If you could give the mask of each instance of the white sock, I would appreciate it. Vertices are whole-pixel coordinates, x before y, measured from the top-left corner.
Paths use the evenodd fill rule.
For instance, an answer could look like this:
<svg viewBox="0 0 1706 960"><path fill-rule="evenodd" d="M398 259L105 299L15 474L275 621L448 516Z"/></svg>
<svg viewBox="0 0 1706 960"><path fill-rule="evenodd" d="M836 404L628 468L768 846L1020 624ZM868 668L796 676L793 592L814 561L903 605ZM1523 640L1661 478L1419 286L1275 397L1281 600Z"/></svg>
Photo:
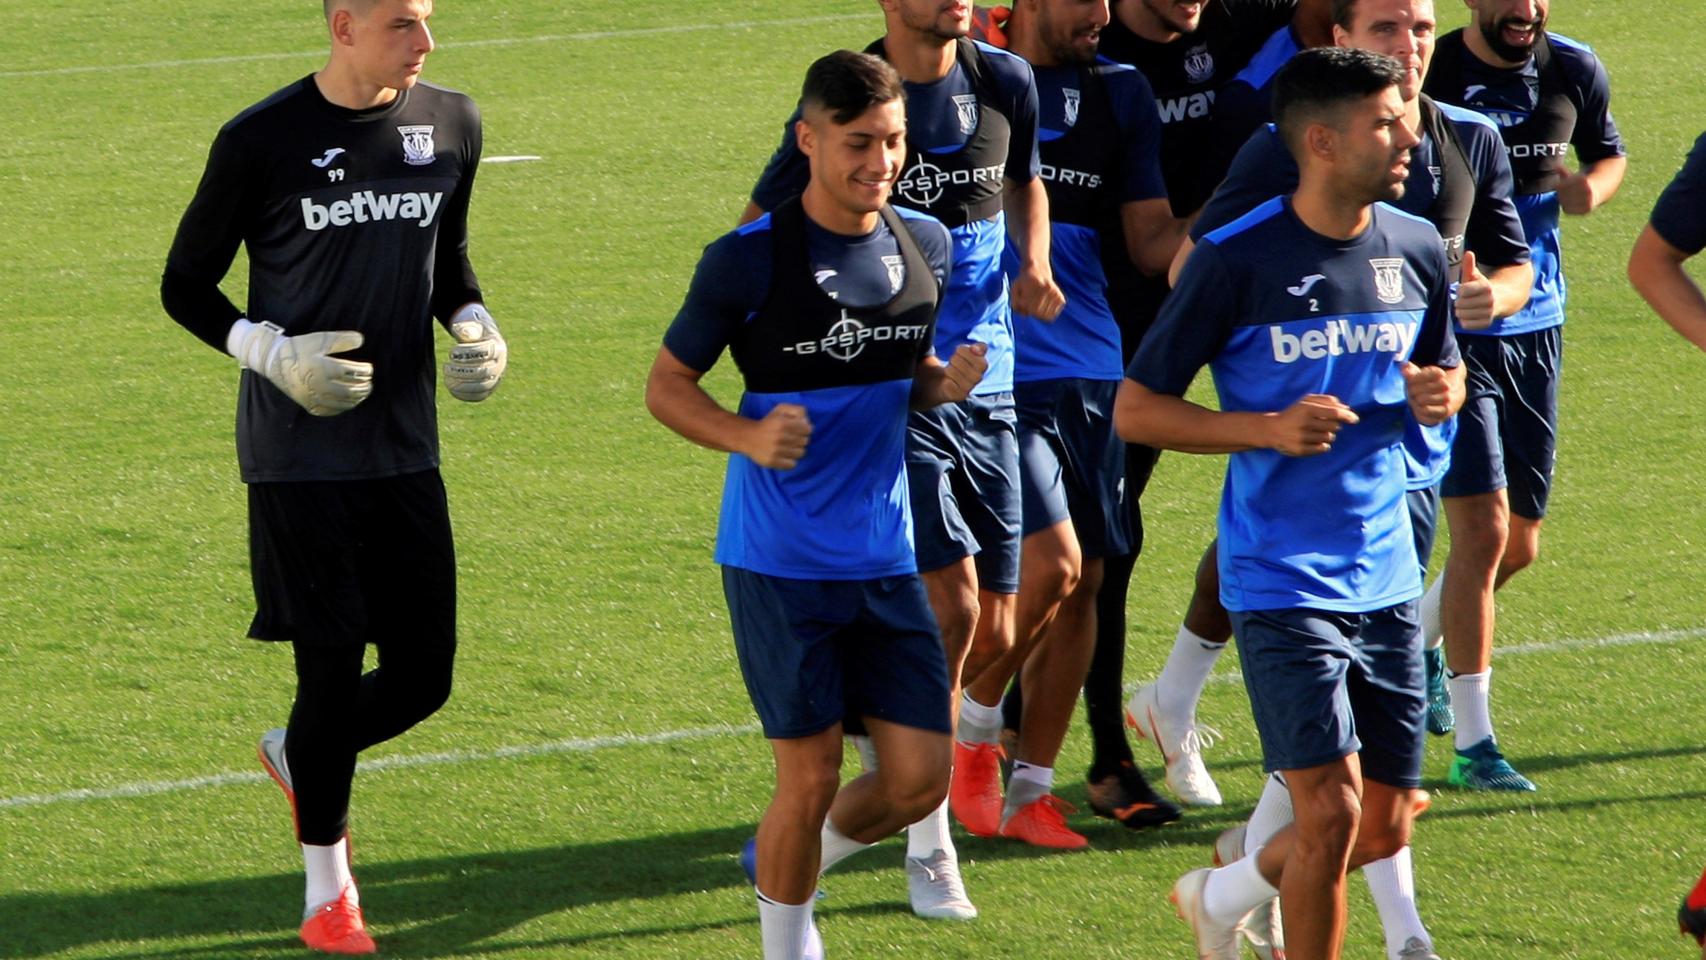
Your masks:
<svg viewBox="0 0 1706 960"><path fill-rule="evenodd" d="M1197 635L1187 627L1180 626L1175 642L1156 684L1158 708L1172 726L1182 725L1194 718L1198 700L1212 670L1226 646L1225 642L1213 643Z"/></svg>
<svg viewBox="0 0 1706 960"><path fill-rule="evenodd" d="M796 905L782 904L771 900L755 888L760 921L764 960L802 960L811 924L815 896L807 898L805 903Z"/></svg>
<svg viewBox="0 0 1706 960"><path fill-rule="evenodd" d="M1203 909L1210 918L1218 923L1229 925L1236 924L1251 910L1278 895L1278 890L1263 877L1256 864L1258 848L1245 857L1229 865L1212 870L1204 887L1202 897Z"/></svg>
<svg viewBox="0 0 1706 960"><path fill-rule="evenodd" d="M907 828L907 857L925 859L939 849L954 859L958 855L950 835L948 802L945 797L941 804L922 819Z"/></svg>
<svg viewBox="0 0 1706 960"><path fill-rule="evenodd" d="M1443 642L1443 633L1441 607L1444 576L1442 571L1423 595L1420 605L1420 624L1425 647L1429 649L1438 648Z"/></svg>
<svg viewBox="0 0 1706 960"><path fill-rule="evenodd" d="M352 901L359 903L353 884L348 861L348 840L346 836L330 846L302 844L306 876L305 901L305 913L337 898L346 885L350 885Z"/></svg>
<svg viewBox="0 0 1706 960"><path fill-rule="evenodd" d="M1050 793L1052 788L1054 769L1050 767L1041 767L1015 761L1008 785L1004 807L1004 816L1012 813Z"/></svg>
<svg viewBox="0 0 1706 960"><path fill-rule="evenodd" d="M827 871L835 865L850 856L866 849L873 845L857 841L841 833L835 826L831 818L826 816L820 837L821 845L820 874Z"/></svg>
<svg viewBox="0 0 1706 960"><path fill-rule="evenodd" d="M1489 702L1491 668L1481 673L1448 675L1447 683L1456 720L1454 737L1456 749L1464 750L1493 735Z"/></svg>
<svg viewBox="0 0 1706 960"><path fill-rule="evenodd" d="M1416 906L1411 849L1406 845L1395 856L1365 864L1362 870L1382 922L1389 960L1399 960L1399 953L1412 936L1431 946L1432 942L1419 916Z"/></svg>
<svg viewBox="0 0 1706 960"><path fill-rule="evenodd" d="M848 739L851 740L861 762L862 772L868 773L876 771L878 767L877 755L870 737L862 735L850 735Z"/></svg>
<svg viewBox="0 0 1706 960"><path fill-rule="evenodd" d="M1266 778L1261 796L1247 823L1244 847L1245 858L1249 858L1256 850L1265 845L1272 836L1293 821L1293 808L1289 791L1281 774L1275 772Z"/></svg>
<svg viewBox="0 0 1706 960"><path fill-rule="evenodd" d="M969 693L962 693L957 738L964 743L998 743L1003 720L1002 710L999 703L992 706L982 704L972 699Z"/></svg>

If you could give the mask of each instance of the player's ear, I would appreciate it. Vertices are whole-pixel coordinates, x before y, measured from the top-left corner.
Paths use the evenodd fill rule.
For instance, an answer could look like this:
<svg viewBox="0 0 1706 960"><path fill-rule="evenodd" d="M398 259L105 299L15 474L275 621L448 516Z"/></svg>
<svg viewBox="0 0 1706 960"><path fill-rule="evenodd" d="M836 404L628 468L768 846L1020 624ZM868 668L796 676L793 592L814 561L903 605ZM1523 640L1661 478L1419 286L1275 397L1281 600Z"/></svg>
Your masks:
<svg viewBox="0 0 1706 960"><path fill-rule="evenodd" d="M332 40L335 44L345 46L352 46L354 41L353 34L353 28L354 14L346 7L338 7L333 11L329 20L329 29Z"/></svg>
<svg viewBox="0 0 1706 960"><path fill-rule="evenodd" d="M1310 153L1320 159L1330 162L1336 157L1336 138L1337 132L1330 124L1318 122L1308 124L1304 132L1304 142Z"/></svg>
<svg viewBox="0 0 1706 960"><path fill-rule="evenodd" d="M815 130L810 122L803 118L795 122L794 132L796 139L796 144L802 155L809 157L814 155L816 147Z"/></svg>

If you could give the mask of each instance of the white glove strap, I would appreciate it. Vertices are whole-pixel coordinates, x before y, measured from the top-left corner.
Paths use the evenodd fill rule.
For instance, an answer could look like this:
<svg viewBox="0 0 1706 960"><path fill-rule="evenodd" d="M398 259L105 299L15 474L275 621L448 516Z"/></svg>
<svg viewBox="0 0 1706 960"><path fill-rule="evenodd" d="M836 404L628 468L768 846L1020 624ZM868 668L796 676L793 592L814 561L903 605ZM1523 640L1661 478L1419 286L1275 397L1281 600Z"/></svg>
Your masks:
<svg viewBox="0 0 1706 960"><path fill-rule="evenodd" d="M264 373L270 352L283 338L283 329L269 322L256 324L245 318L240 318L232 324L226 339L226 350L239 361L240 367Z"/></svg>
<svg viewBox="0 0 1706 960"><path fill-rule="evenodd" d="M472 320L493 331L497 329L495 321L482 303L475 302L464 305L449 319L451 324Z"/></svg>

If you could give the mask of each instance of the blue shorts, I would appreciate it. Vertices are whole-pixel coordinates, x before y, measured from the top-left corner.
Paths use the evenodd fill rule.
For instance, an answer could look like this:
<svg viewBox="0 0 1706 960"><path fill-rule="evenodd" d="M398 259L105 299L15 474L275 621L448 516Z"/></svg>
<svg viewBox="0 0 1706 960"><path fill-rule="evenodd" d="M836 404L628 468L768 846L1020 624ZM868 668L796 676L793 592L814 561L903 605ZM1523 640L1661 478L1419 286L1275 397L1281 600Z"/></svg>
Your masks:
<svg viewBox="0 0 1706 960"><path fill-rule="evenodd" d="M1022 511L1016 419L1012 393L998 393L914 412L909 417L906 465L914 524L916 558L920 570L929 573L975 555L980 589L998 593L1017 594Z"/></svg>
<svg viewBox="0 0 1706 960"><path fill-rule="evenodd" d="M1023 528L1025 537L1070 518L1084 558L1125 555L1130 548L1129 521L1123 497L1125 487L1124 448L1113 428L1113 403L1119 382L1082 379L1055 379L1017 384L1015 389L1021 473Z"/></svg>
<svg viewBox="0 0 1706 960"><path fill-rule="evenodd" d="M1479 495L1507 488L1511 513L1535 521L1545 516L1555 462L1558 388L1561 368L1562 328L1556 327L1510 336L1461 336L1458 342L1467 370L1467 398L1457 417L1459 424L1450 466L1440 492L1447 497Z"/></svg>
<svg viewBox="0 0 1706 960"><path fill-rule="evenodd" d="M1368 613L1346 614L1299 608L1231 613L1244 678L1262 744L1266 771L1314 768L1358 752L1364 778L1398 788L1419 788L1423 752L1425 693L1417 604L1412 601Z"/></svg>
<svg viewBox="0 0 1706 960"><path fill-rule="evenodd" d="M1406 503L1412 528L1414 544L1422 578L1425 582L1438 531L1438 520L1440 505L1440 495L1439 484L1424 488L1406 491Z"/></svg>
<svg viewBox="0 0 1706 960"><path fill-rule="evenodd" d="M788 579L725 566L723 578L737 653L746 687L767 739L810 737L840 723L868 717L940 733L951 733L949 691L945 658L934 616L919 578L912 574L868 580L834 581Z"/></svg>

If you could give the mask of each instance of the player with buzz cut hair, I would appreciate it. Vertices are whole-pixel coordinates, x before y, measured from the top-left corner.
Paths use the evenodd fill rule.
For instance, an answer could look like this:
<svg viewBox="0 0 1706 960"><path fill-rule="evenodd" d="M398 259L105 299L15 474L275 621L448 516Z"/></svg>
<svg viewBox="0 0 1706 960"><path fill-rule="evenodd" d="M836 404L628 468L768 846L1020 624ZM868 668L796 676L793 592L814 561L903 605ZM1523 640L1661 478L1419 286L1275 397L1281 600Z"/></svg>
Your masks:
<svg viewBox="0 0 1706 960"><path fill-rule="evenodd" d="M432 0L338 0L325 4L332 52L325 67L245 110L221 129L168 256L160 293L169 316L210 345L236 356L241 367L236 435L242 480L248 485L251 561L257 608L249 636L293 644L297 684L288 726L262 736L259 759L288 797L307 872L301 939L311 948L334 953L373 953L349 865L347 819L356 756L432 715L449 697L456 644L454 551L439 457L434 391L434 317L455 340L444 368L445 385L458 400L482 401L496 388L507 363L507 347L488 311L467 254L467 211L482 144L479 113L467 96L418 81L422 64L435 45L427 24ZM248 309L240 311L219 289L240 244L248 248ZM363 674L364 648L378 650L378 667Z"/></svg>
<svg viewBox="0 0 1706 960"><path fill-rule="evenodd" d="M803 193L708 246L647 379L647 406L659 421L695 443L730 453L716 548L743 677L776 761L776 789L744 864L755 881L765 960L823 956L811 913L819 872L914 822L941 804L949 787L951 714L946 660L915 557L905 458L908 410L964 401L987 370L986 344L959 344L945 366L935 357L935 318L952 259L953 239L938 220L888 205L907 150L907 116L900 76L875 56L841 50L815 61L805 76L795 134L811 176ZM699 384L725 350L732 354L746 387L737 412L724 409ZM854 727L869 735L875 768L841 786L842 732Z"/></svg>
<svg viewBox="0 0 1706 960"><path fill-rule="evenodd" d="M1297 187L1207 235L1186 263L1176 291L1128 368L1115 419L1126 440L1194 453L1231 453L1219 517L1221 600L1231 616L1267 770L1284 772L1296 819L1249 855L1222 868L1191 871L1174 885L1173 900L1195 933L1200 957L1236 960L1241 918L1278 894L1284 905L1288 954L1313 958L1338 957L1344 933L1346 869L1394 854L1407 843L1420 785L1424 696L1415 603L1422 583L1405 501L1407 425L1444 423L1462 401L1462 378L1451 328L1449 265L1434 226L1387 204L1403 196L1416 135L1408 123L1401 88L1407 72L1392 58L1345 47L1300 52L1275 79L1275 125L1299 168ZM1204 364L1212 366L1221 409L1213 411L1182 399L1193 377ZM1307 299L1290 291L1305 276L1314 278Z"/></svg>

